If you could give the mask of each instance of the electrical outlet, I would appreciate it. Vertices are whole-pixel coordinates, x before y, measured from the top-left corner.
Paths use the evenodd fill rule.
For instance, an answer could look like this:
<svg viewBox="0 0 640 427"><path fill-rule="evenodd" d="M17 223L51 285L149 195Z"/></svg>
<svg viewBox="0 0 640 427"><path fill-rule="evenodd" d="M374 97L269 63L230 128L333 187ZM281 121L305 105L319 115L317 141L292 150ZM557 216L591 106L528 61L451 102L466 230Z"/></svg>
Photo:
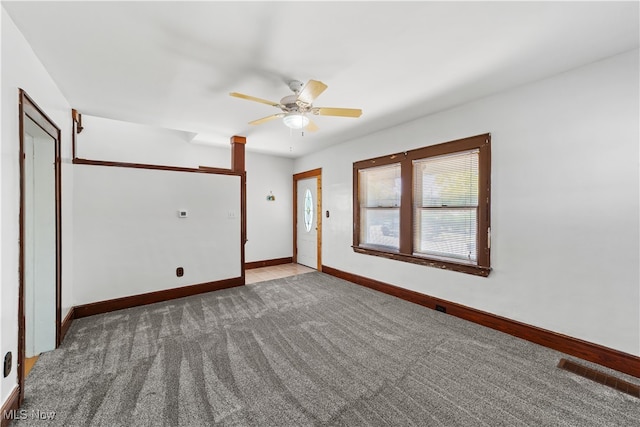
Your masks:
<svg viewBox="0 0 640 427"><path fill-rule="evenodd" d="M12 367L12 352L7 352L4 358L4 367L3 371L4 373L4 377L6 377L10 374Z"/></svg>
<svg viewBox="0 0 640 427"><path fill-rule="evenodd" d="M176 269L176 273L177 277L182 277L184 274L184 269L183 267L179 267Z"/></svg>

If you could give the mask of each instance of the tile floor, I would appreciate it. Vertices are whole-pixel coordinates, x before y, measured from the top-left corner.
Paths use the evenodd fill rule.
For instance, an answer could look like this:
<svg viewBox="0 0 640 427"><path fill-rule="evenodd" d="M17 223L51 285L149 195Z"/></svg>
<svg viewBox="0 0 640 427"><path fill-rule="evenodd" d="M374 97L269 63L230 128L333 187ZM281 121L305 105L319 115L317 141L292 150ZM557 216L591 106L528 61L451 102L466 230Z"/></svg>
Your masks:
<svg viewBox="0 0 640 427"><path fill-rule="evenodd" d="M25 358L25 363L24 367L25 371L24 374L25 378L26 378L38 359L39 355L29 358Z"/></svg>
<svg viewBox="0 0 640 427"><path fill-rule="evenodd" d="M316 271L313 269L300 264L290 263L292 264L286 264L274 266L245 270L245 283L248 284L275 279Z"/></svg>

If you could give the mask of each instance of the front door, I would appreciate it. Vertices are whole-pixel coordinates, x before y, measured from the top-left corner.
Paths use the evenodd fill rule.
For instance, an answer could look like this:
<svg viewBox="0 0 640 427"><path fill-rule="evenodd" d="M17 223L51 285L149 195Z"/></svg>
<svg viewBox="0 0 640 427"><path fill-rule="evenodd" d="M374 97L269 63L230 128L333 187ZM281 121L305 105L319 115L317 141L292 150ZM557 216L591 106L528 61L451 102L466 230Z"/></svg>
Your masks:
<svg viewBox="0 0 640 427"><path fill-rule="evenodd" d="M318 219L319 215L318 192L318 177L313 177L297 180L296 188L297 188L296 241L296 245L297 263L302 264L318 270L318 238L319 230Z"/></svg>

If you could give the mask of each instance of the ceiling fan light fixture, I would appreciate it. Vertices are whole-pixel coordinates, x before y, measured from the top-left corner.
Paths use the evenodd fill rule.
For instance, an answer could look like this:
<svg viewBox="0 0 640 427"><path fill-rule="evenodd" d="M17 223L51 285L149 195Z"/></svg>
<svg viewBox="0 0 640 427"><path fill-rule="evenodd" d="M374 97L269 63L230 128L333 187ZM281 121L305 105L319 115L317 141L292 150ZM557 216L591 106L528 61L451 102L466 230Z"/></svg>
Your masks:
<svg viewBox="0 0 640 427"><path fill-rule="evenodd" d="M301 129L306 127L309 123L309 118L302 114L298 113L291 113L284 116L283 121L286 126L292 129Z"/></svg>

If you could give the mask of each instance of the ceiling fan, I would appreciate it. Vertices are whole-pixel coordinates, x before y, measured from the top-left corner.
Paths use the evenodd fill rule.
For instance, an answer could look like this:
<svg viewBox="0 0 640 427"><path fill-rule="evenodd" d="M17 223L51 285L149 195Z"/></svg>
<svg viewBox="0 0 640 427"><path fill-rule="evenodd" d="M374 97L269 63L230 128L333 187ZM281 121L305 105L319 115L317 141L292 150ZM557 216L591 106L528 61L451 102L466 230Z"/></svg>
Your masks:
<svg viewBox="0 0 640 427"><path fill-rule="evenodd" d="M318 107L314 107L311 103L323 92L327 89L327 85L317 80L309 80L306 85L299 81L296 80L289 82L288 86L295 94L289 95L282 98L279 103L235 92L230 93L231 96L248 100L262 103L276 107L282 110L282 112L249 122L252 125L258 125L276 119L282 118L285 125L292 129L304 129L310 131L314 131L319 130L317 126L309 117L309 115L337 116L342 117L351 117L355 118L360 117L362 113L362 109Z"/></svg>

